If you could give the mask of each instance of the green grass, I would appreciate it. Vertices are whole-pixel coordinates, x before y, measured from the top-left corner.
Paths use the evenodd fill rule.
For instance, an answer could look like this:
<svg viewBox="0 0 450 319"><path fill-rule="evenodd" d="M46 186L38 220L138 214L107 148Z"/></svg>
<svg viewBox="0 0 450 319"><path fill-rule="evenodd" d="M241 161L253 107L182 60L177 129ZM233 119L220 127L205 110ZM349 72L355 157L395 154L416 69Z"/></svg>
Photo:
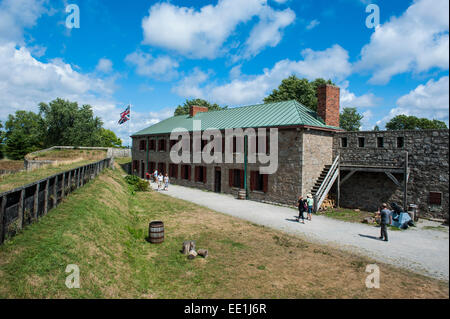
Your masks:
<svg viewBox="0 0 450 319"><path fill-rule="evenodd" d="M449 231L449 228L444 226L439 225L437 226L423 226L423 229L430 230L442 231L447 232Z"/></svg>
<svg viewBox="0 0 450 319"><path fill-rule="evenodd" d="M37 160L35 159L44 160L65 160L74 158L78 157L89 158L96 158L100 159L106 157L106 150L94 150L72 149L54 149L45 151L30 155L29 158L31 160Z"/></svg>
<svg viewBox="0 0 450 319"><path fill-rule="evenodd" d="M130 163L132 159L130 158L132 157L125 157L123 158L114 158L114 161L119 164L121 164Z"/></svg>
<svg viewBox="0 0 450 319"><path fill-rule="evenodd" d="M361 223L364 218L367 217L373 217L374 214L366 211L356 211L352 209L340 208L333 208L328 210L317 213L320 215L322 215L339 220L350 222Z"/></svg>
<svg viewBox="0 0 450 319"><path fill-rule="evenodd" d="M124 172L118 166L115 170L107 169L97 178L74 192L59 205L36 223L26 227L21 233L0 247L0 298L314 298L383 298L408 296L448 298L448 284L378 263L390 277L390 281L383 281L383 288L369 290L364 286L365 266L373 260L330 249L325 246L306 242L302 239L218 213L209 210L188 202L172 198L156 192L141 192L131 193L123 177ZM154 220L163 220L165 230L164 244L154 245L147 241L149 223ZM203 248L208 249L210 255L206 259L199 257L189 261L180 251L184 240L195 240L197 249ZM77 264L80 270L81 289L68 289L65 285L66 275L65 270L68 264ZM406 287L400 287L399 282L406 282Z"/></svg>
<svg viewBox="0 0 450 319"><path fill-rule="evenodd" d="M65 164L56 166L49 166L37 169L29 172L25 171L0 176L0 192L4 192L39 180L52 175L59 173L81 166L98 161L99 160L85 160L69 164Z"/></svg>

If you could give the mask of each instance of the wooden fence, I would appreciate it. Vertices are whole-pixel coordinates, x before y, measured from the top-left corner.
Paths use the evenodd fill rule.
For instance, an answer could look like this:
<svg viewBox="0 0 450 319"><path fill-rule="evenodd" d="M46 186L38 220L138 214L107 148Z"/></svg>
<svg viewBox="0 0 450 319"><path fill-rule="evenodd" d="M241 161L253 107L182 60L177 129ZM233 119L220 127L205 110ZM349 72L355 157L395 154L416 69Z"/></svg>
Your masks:
<svg viewBox="0 0 450 319"><path fill-rule="evenodd" d="M62 200L67 195L97 176L102 170L113 165L113 158L107 158L97 162L78 167L64 172L59 173L38 181L0 194L0 245L7 239L12 237L25 226L37 221L40 217L45 216L49 210L57 206Z"/></svg>

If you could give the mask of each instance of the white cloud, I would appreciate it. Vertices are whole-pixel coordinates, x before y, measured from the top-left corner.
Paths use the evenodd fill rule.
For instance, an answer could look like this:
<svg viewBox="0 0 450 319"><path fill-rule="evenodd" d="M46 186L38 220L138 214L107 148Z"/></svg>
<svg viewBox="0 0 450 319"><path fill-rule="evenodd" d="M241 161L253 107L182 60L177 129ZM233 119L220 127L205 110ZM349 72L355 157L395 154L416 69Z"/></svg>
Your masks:
<svg viewBox="0 0 450 319"><path fill-rule="evenodd" d="M149 10L149 15L143 19L142 24L144 35L143 43L172 50L184 55L195 58L214 58L225 52L223 45L239 25L247 22L256 16L260 16L260 21L246 45L253 54L267 45L274 46L281 40L280 30L292 22L294 14L291 10L275 11L267 5L267 0L219 0L216 5L206 5L198 11L192 8L180 7L167 3L159 3L152 6ZM262 31L269 32L272 38L268 38ZM265 36L258 40L257 36Z"/></svg>
<svg viewBox="0 0 450 319"><path fill-rule="evenodd" d="M209 77L211 73L206 73L202 71L198 68L194 68L193 72L189 75L185 77L174 87L172 89L173 92L181 96L187 97L202 98L204 95L203 88L200 87L202 83L204 83Z"/></svg>
<svg viewBox="0 0 450 319"><path fill-rule="evenodd" d="M335 45L323 51L315 51L308 49L302 51L303 59L298 61L282 60L276 63L272 69L264 69L262 74L251 76L243 76L234 79L230 82L222 85L216 85L210 83L202 87L201 84L205 82L209 75L197 69L191 76L186 78L173 89L179 96L205 98L223 104L237 105L241 104L260 103L266 95L280 84L281 80L293 74L313 80L319 77L335 80L342 80L351 73L351 65L348 61L349 57L348 52L338 45Z"/></svg>
<svg viewBox="0 0 450 319"><path fill-rule="evenodd" d="M147 53L140 51L136 51L126 56L125 61L135 66L137 74L154 78L157 78L161 80L170 80L177 76L178 74L177 70L179 63L173 59L167 56L162 56L154 58L153 56Z"/></svg>
<svg viewBox="0 0 450 319"><path fill-rule="evenodd" d="M373 115L372 111L368 110L366 110L366 111L362 113L363 119L362 117L361 123L361 127L360 129L364 131L368 130L372 130L374 127L371 123L370 119L371 120L373 116Z"/></svg>
<svg viewBox="0 0 450 319"><path fill-rule="evenodd" d="M389 114L381 120L377 122L377 125L383 125L397 115L412 115L421 118L435 119L443 121L449 124L449 76L444 76L436 81L432 79L425 84L421 84L407 94L399 98L396 102L396 107L390 110Z"/></svg>
<svg viewBox="0 0 450 319"><path fill-rule="evenodd" d="M449 112L449 76L444 76L436 81L432 79L425 84L418 86L407 94L399 98L396 103L398 107L397 110L401 110L410 115L414 115L420 117L434 118L448 122Z"/></svg>
<svg viewBox="0 0 450 319"><path fill-rule="evenodd" d="M310 30L314 28L320 24L321 23L317 20L315 19L311 21L306 27L307 30Z"/></svg>
<svg viewBox="0 0 450 319"><path fill-rule="evenodd" d="M345 107L355 107L360 108L371 107L375 106L379 104L382 98L376 97L373 93L369 93L358 96L348 90L349 85L349 81L342 81L343 82L337 84L340 88L340 103L341 111Z"/></svg>
<svg viewBox="0 0 450 319"><path fill-rule="evenodd" d="M96 69L99 72L105 73L109 73L113 70L112 69L113 64L111 60L105 58L101 58L98 62Z"/></svg>
<svg viewBox="0 0 450 319"><path fill-rule="evenodd" d="M23 44L23 29L33 27L41 16L49 11L43 5L48 1L40 0L3 0L0 4L0 43L13 42Z"/></svg>
<svg viewBox="0 0 450 319"><path fill-rule="evenodd" d="M28 48L24 47L16 48L15 43L0 44L0 103L1 119L4 121L8 115L18 110L38 111L38 103L51 101L59 97L72 101L76 101L80 104L92 104L95 115L101 117L104 122L104 127L111 129L118 133L122 132L123 128L118 128L117 123L122 106L117 107L117 102L111 97L114 90L114 82L108 79L100 79L91 74L82 74L71 66L60 59L54 59L46 63L41 62L32 56ZM120 138L126 138L127 134L122 134Z"/></svg>
<svg viewBox="0 0 450 319"><path fill-rule="evenodd" d="M370 83L385 84L396 74L411 72L417 73L424 72L432 68L449 69L449 0L417 0L399 17L393 17L387 22L377 27L371 37L370 43L364 46L361 51L361 59L355 65L355 69L362 72L367 71L373 71Z"/></svg>
<svg viewBox="0 0 450 319"><path fill-rule="evenodd" d="M276 11L266 6L261 12L259 22L254 27L250 33L250 35L245 44L245 57L249 57L257 55L261 50L268 46L273 47L277 46L282 38L282 30L294 22L296 15L292 10L288 9L281 11Z"/></svg>

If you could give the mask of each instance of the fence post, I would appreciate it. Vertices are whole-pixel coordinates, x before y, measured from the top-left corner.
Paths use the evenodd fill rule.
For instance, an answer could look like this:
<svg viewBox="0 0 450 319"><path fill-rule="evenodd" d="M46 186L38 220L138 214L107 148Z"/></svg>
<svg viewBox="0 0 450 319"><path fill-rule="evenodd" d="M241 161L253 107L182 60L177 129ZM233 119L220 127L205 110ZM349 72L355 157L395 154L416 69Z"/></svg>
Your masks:
<svg viewBox="0 0 450 319"><path fill-rule="evenodd" d="M76 185L76 189L78 189L80 185L80 168L78 168L77 171L77 176Z"/></svg>
<svg viewBox="0 0 450 319"><path fill-rule="evenodd" d="M64 172L62 175L62 183L61 194L61 198L62 200L65 196L65 177L66 173Z"/></svg>
<svg viewBox="0 0 450 319"><path fill-rule="evenodd" d="M33 205L33 219L36 220L38 219L38 215L39 201L39 195L40 185L39 181L36 185L36 189L34 194Z"/></svg>
<svg viewBox="0 0 450 319"><path fill-rule="evenodd" d="M53 197L53 208L56 207L57 203L57 188L58 178L56 175L54 179Z"/></svg>
<svg viewBox="0 0 450 319"><path fill-rule="evenodd" d="M68 178L68 184L67 182L68 186L68 190L67 194L71 193L71 185L72 187L71 183L72 181L71 174L72 176L72 171L69 171Z"/></svg>
<svg viewBox="0 0 450 319"><path fill-rule="evenodd" d="M21 229L23 228L24 216L24 204L25 188L21 188L23 189L20 192L20 196L18 208L18 221L19 219L18 225L19 229Z"/></svg>
<svg viewBox="0 0 450 319"><path fill-rule="evenodd" d="M49 185L49 180L47 177L46 184L44 194L44 215L46 215L48 211L48 201Z"/></svg>
<svg viewBox="0 0 450 319"><path fill-rule="evenodd" d="M7 196L2 196L1 200L0 213L0 244L2 244L4 240L5 234L5 213L7 198Z"/></svg>

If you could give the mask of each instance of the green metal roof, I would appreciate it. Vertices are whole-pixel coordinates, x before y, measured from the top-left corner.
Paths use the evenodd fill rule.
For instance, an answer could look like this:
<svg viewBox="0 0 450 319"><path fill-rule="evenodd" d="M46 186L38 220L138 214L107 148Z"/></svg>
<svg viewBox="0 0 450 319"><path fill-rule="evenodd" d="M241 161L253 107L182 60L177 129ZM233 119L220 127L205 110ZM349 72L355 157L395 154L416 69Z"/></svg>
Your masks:
<svg viewBox="0 0 450 319"><path fill-rule="evenodd" d="M174 116L135 133L131 136L162 134L170 133L178 128L182 128L188 131L193 131L193 120L201 120L201 130L210 129L217 129L259 127L276 127L285 126L300 125L331 129L339 129L341 128L326 125L322 119L313 111L294 100L289 101L261 104L226 109L222 110L197 113L193 118L188 115Z"/></svg>

